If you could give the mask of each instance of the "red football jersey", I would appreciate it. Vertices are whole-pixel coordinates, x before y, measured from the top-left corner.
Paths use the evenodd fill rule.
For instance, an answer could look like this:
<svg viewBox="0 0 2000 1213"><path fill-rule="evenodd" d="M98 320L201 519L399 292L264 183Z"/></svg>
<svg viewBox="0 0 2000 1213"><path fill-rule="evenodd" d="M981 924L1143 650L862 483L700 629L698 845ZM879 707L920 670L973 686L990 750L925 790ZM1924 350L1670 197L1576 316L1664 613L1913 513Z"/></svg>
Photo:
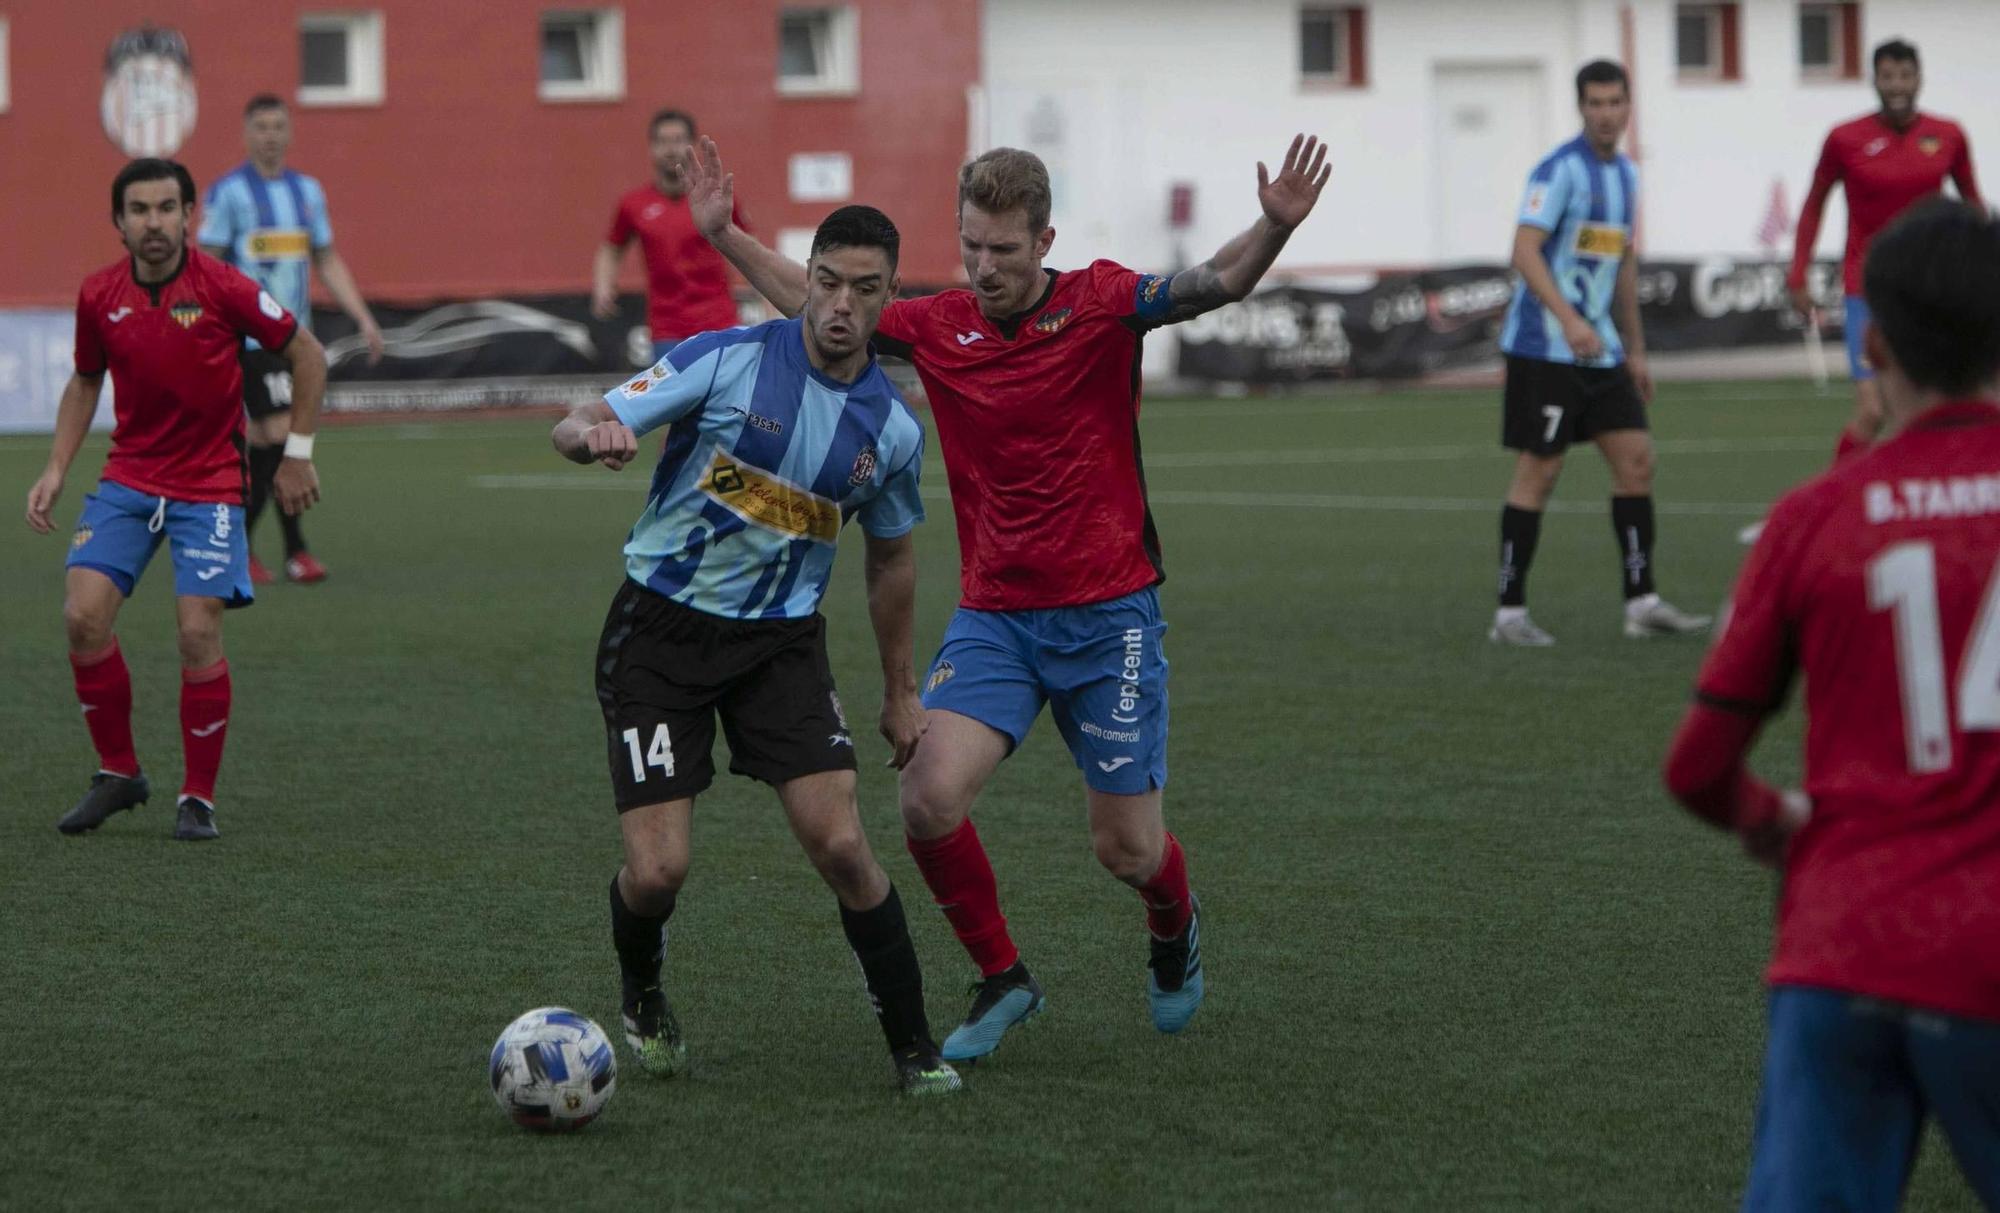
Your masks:
<svg viewBox="0 0 2000 1213"><path fill-rule="evenodd" d="M238 352L245 336L271 350L283 349L298 327L294 317L243 273L189 245L181 268L163 283L139 284L128 257L87 277L77 302L74 363L79 375L112 375L116 424L103 477L140 491L183 501L241 504L245 499L244 414Z"/></svg>
<svg viewBox="0 0 2000 1213"><path fill-rule="evenodd" d="M1835 127L1825 140L1798 226L1789 285L1802 286L1817 239L1825 200L1835 182L1843 185L1849 214L1843 273L1844 293L1850 297L1862 294L1862 270L1868 245L1879 231L1916 200L1938 193L1949 176L1963 200L1980 203L1966 135L1956 123L1920 112L1910 126L1898 131L1873 113Z"/></svg>
<svg viewBox="0 0 2000 1213"><path fill-rule="evenodd" d="M1168 282L1100 259L1085 270L1049 274L1048 288L1035 305L1001 323L984 317L974 293L963 288L890 304L881 317L876 343L885 352L912 360L925 387L941 440L961 549L963 606L987 610L1019 610L1088 604L1120 597L1161 581L1163 574L1158 541L1146 498L1138 432L1142 335L1165 318Z"/></svg>
<svg viewBox="0 0 2000 1213"><path fill-rule="evenodd" d="M1796 669L1804 672L1806 692L1805 786L1815 809L1788 849L1770 981L1868 994L1946 1012L2000 1020L2000 575L2000 406L1974 402L1931 409L1895 436L1789 494L1776 506L1739 579L1730 616L1697 681L1697 698L1718 706L1767 711L1783 699Z"/></svg>
<svg viewBox="0 0 2000 1213"><path fill-rule="evenodd" d="M730 287L726 262L695 226L685 197L669 197L650 184L630 191L621 197L604 240L619 249L636 236L640 243L648 284L648 321L654 340L683 339L708 331L733 327L741 323ZM738 226L748 229L739 209L734 216Z"/></svg>

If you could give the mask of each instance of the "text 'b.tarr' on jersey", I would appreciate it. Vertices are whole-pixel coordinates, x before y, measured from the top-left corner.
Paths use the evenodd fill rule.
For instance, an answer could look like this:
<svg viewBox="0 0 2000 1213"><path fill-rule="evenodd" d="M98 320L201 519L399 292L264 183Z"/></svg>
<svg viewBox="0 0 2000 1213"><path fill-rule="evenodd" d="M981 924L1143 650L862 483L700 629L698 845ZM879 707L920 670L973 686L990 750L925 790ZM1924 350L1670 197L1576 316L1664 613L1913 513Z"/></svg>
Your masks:
<svg viewBox="0 0 2000 1213"><path fill-rule="evenodd" d="M632 529L624 550L628 577L675 602L713 615L743 619L806 618L816 611L832 568L838 533L851 516L874 538L896 538L924 519L919 489L923 428L873 359L852 385L839 382L813 368L805 351L801 321L793 319L699 335L604 397L617 417L639 434L667 425L665 448L654 473L647 507Z"/></svg>
<svg viewBox="0 0 2000 1213"><path fill-rule="evenodd" d="M1517 223L1547 231L1540 251L1561 294L1596 331L1604 348L1597 358L1578 358L1564 337L1561 324L1524 283L1517 283L1503 327L1501 349L1518 357L1600 367L1618 366L1624 361L1624 349L1613 318L1613 298L1621 262L1630 250L1638 193L1635 166L1620 152L1607 159L1599 157L1581 134L1540 161L1530 175Z"/></svg>

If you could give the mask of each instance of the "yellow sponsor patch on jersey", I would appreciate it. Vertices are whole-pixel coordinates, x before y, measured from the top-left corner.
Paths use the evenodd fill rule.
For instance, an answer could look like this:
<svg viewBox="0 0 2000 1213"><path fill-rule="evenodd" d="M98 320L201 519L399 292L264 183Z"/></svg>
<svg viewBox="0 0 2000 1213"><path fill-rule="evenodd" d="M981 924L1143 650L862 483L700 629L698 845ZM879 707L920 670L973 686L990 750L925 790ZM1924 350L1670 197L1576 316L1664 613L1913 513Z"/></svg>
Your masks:
<svg viewBox="0 0 2000 1213"><path fill-rule="evenodd" d="M699 485L704 493L750 523L781 534L835 544L842 522L839 504L768 473L735 462L718 450L712 457Z"/></svg>
<svg viewBox="0 0 2000 1213"><path fill-rule="evenodd" d="M1627 233L1622 227L1587 223L1579 226L1575 237L1574 250L1577 255L1604 258L1622 257L1626 251Z"/></svg>
<svg viewBox="0 0 2000 1213"><path fill-rule="evenodd" d="M310 234L304 229L289 228L255 229L245 238L248 257L259 260L303 259L309 257L311 250Z"/></svg>

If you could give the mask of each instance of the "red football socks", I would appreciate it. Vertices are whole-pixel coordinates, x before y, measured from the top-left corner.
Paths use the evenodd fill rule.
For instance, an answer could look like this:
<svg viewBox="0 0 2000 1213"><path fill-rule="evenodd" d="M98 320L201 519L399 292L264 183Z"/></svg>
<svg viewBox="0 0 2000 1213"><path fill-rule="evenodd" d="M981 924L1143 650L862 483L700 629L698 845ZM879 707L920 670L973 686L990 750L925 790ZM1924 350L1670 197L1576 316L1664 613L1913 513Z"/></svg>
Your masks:
<svg viewBox="0 0 2000 1213"><path fill-rule="evenodd" d="M1148 930L1158 939L1169 940L1178 937L1186 927L1192 911L1184 850L1174 836L1168 832L1161 864L1153 876L1139 891L1146 908Z"/></svg>
<svg viewBox="0 0 2000 1213"><path fill-rule="evenodd" d="M226 659L200 670L184 669L180 707L186 771L181 795L198 797L213 806L215 784L223 753L231 700L231 682Z"/></svg>
<svg viewBox="0 0 2000 1213"><path fill-rule="evenodd" d="M906 845L937 904L944 912L963 946L986 978L1007 970L1017 962L1020 954L1006 931L1006 921L999 908L995 875L972 822L968 819L950 834L926 841L906 836Z"/></svg>
<svg viewBox="0 0 2000 1213"><path fill-rule="evenodd" d="M72 653L70 657L76 691L102 770L128 778L138 775L140 768L135 752L131 726L132 690L129 671L115 637L108 647L98 653L86 655Z"/></svg>

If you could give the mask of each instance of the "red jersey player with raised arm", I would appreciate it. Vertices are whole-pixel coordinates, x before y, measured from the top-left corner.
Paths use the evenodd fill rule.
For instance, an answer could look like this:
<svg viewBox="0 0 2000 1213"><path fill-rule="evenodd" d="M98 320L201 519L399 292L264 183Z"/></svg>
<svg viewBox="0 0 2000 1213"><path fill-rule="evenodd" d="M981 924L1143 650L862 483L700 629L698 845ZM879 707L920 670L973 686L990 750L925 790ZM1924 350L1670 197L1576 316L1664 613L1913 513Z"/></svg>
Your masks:
<svg viewBox="0 0 2000 1213"><path fill-rule="evenodd" d="M1159 544L1147 504L1138 438L1140 349L1144 333L1242 298L1254 287L1315 203L1328 176L1323 145L1300 135L1276 175L1257 165L1259 218L1203 264L1167 279L1102 261L1066 273L1043 268L1055 236L1047 169L1031 152L996 148L965 165L959 176L959 244L969 287L891 304L882 315L876 344L915 363L937 421L961 544L963 597L925 684L928 733L901 777L901 805L909 848L928 886L983 976L965 1020L943 1043L947 1060L990 1054L1008 1028L1041 1011L1045 998L1008 934L993 871L968 815L980 791L1047 705L1083 776L1093 849L1105 869L1140 893L1150 936L1147 989L1153 1025L1165 1033L1182 1031L1204 998L1197 903L1189 890L1186 856L1162 818L1168 714L1158 584L1163 578ZM691 207L702 230L778 310L795 315L805 298L805 271L729 223L733 190L712 140L703 139L689 166Z"/></svg>
<svg viewBox="0 0 2000 1213"><path fill-rule="evenodd" d="M67 558L64 613L75 686L101 766L83 799L57 823L68 835L94 830L113 814L145 802L149 794L131 735L131 680L113 630L120 609L163 542L174 566L179 645L184 670L180 712L186 762L174 837L191 841L215 838L214 795L231 704L231 685L221 640L222 611L253 601L243 507L247 477L239 352L244 337L283 354L295 379L294 421L272 489L281 509L294 514L319 498L311 447L327 371L323 350L284 308L243 274L187 245L196 189L188 170L176 162L146 158L126 164L112 184L112 216L130 255L86 278L76 306L75 369L61 400L49 463L28 493L26 522L40 534L54 530L52 512L96 408L107 371L114 381L117 424L99 487L86 501Z"/></svg>
<svg viewBox="0 0 2000 1213"><path fill-rule="evenodd" d="M1885 403L1885 438L1779 501L1741 572L1728 622L1698 677L1695 697L1667 759L1666 784L1694 813L1740 833L1750 853L1785 870L1770 980L1769 1039L1745 1210L1894 1209L1909 1175L1925 1115L1935 1116L1984 1206L2000 1210L2000 560L2000 234L2000 222L1980 209L1941 200L1916 207L1882 233L1867 256L1864 287L1875 317L1866 339ZM1807 719L1804 792L1776 793L1747 772L1743 757L1800 672L1804 675Z"/></svg>
<svg viewBox="0 0 2000 1213"><path fill-rule="evenodd" d="M1787 280L1797 310L1812 319L1817 312L1805 278L1816 246L1825 202L1836 183L1844 188L1848 214L1843 280L1845 342L1857 397L1854 417L1840 438L1839 457L1872 441L1881 425L1881 400L1862 345L1870 314L1862 288L1862 267L1870 242L1893 218L1921 198L1939 193L1948 177L1966 202L1980 202L1966 134L1955 122L1918 111L1916 101L1922 82L1917 48L1894 39L1877 47L1873 54L1874 85L1881 107L1875 112L1837 126L1827 135L1797 227L1794 255Z"/></svg>

